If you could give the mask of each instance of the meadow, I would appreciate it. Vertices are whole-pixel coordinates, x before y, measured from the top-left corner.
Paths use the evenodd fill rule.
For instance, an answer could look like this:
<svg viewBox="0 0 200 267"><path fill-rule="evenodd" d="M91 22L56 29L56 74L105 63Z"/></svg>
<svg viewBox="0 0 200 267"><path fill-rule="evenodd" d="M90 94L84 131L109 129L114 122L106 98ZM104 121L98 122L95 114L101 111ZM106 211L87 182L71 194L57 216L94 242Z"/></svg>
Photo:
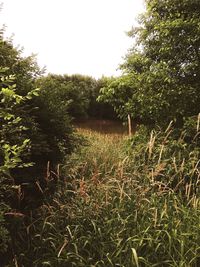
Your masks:
<svg viewBox="0 0 200 267"><path fill-rule="evenodd" d="M56 191L52 200L41 206L37 214L37 219L30 222L26 229L28 238L25 242L26 247L21 254L18 250L18 266L57 266L62 267L71 266L119 266L123 267L140 266L157 266L198 267L200 263L200 232L199 169L198 171L199 155L196 151L191 152L183 141L183 136L176 141L170 139L171 130L170 126L164 133L152 132L146 140L139 132L129 139L127 135L111 134L104 134L89 130L79 128L78 133L85 137L85 145L70 156L62 167Z"/></svg>

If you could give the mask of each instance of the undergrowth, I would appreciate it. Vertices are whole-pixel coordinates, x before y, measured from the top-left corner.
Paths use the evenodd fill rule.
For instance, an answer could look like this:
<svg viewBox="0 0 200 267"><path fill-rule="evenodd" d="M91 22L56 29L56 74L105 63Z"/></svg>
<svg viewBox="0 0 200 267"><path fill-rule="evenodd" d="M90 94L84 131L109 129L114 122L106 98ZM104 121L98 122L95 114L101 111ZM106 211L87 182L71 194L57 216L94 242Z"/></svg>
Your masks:
<svg viewBox="0 0 200 267"><path fill-rule="evenodd" d="M199 129L197 125L194 138L188 143L183 132L177 139L173 139L173 130L170 126L165 132L158 132L152 131L148 138L143 134L139 133L129 140L126 136L102 135L97 133L86 131L81 132L88 140L85 146L71 156L63 167L53 200L47 202L38 210L36 215L26 221L21 235L17 242L18 251L16 251L17 256L14 260L13 266L31 266L38 267L42 266L75 267L88 266L92 267L113 266L129 267L134 266L161 266L194 267L200 266L200 204L199 185L200 181L199 162Z"/></svg>

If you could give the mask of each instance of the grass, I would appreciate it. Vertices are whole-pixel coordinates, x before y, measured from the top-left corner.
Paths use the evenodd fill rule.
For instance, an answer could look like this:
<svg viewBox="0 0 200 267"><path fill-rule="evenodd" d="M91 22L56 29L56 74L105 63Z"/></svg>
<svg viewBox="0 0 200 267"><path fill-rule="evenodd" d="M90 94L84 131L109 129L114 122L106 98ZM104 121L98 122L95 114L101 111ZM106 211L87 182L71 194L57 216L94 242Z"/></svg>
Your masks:
<svg viewBox="0 0 200 267"><path fill-rule="evenodd" d="M81 128L82 131L87 130L88 130L89 133L90 129L92 132L96 131L96 132L109 135L114 134L127 134L128 132L127 126L123 126L122 122L110 120L96 119L88 119L86 120L81 122L77 122L75 123L76 127Z"/></svg>
<svg viewBox="0 0 200 267"><path fill-rule="evenodd" d="M62 175L53 199L42 206L38 212L36 221L32 220L26 226L26 233L20 240L26 245L22 252L18 251L16 260L19 266L55 266L62 267L71 266L103 267L160 266L195 267L200 266L200 229L199 166L199 149L192 143L188 145L184 142L183 136L176 140L170 138L171 128L164 133L151 132L150 137L146 138L140 134L136 135L130 140L126 136L116 135L104 135L89 131L78 129L80 133L87 139L87 144L69 158L62 168Z"/></svg>

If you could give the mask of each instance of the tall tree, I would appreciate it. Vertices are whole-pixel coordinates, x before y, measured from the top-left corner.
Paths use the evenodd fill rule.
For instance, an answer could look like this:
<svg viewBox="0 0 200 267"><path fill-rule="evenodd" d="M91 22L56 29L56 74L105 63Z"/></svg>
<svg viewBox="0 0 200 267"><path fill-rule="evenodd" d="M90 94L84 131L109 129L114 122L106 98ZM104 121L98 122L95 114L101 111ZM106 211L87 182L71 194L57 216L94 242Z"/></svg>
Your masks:
<svg viewBox="0 0 200 267"><path fill-rule="evenodd" d="M200 110L200 8L200 2L197 0L146 0L146 12L139 18L140 26L132 29L129 33L130 36L136 39L136 43L126 56L124 64L120 67L124 70L124 74L129 76L132 82L132 94L126 102L126 96L124 96L124 104L128 105L131 114L133 118L138 117L145 122L149 121L154 123L165 124L171 120L175 120L177 125L181 126L185 117L196 115ZM117 90L113 86L114 92ZM109 91L104 90L106 94Z"/></svg>

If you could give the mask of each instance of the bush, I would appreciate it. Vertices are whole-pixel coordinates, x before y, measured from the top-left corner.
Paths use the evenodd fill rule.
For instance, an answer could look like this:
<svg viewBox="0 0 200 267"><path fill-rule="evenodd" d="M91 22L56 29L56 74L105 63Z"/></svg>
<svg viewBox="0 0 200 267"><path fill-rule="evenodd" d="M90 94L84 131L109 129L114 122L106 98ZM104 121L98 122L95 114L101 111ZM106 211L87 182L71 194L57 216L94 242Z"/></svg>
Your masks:
<svg viewBox="0 0 200 267"><path fill-rule="evenodd" d="M23 124L21 116L20 118L21 110L21 103L30 98L37 92L32 90L27 96L22 96L17 94L16 91L15 84L11 84L14 78L13 76L5 76L4 73L7 70L0 68L0 100L1 104L0 109L0 185L1 183L0 192L0 198L1 202L0 213L0 238L1 242L0 251L0 255L5 254L10 244L11 236L7 229L7 224L4 218L5 214L9 212L13 207L19 208L15 203L18 197L14 190L14 186L15 182L11 174L11 170L17 168L21 168L28 167L32 164L28 160L30 141L23 133L27 130ZM21 160L23 157L27 157L26 161Z"/></svg>
<svg viewBox="0 0 200 267"><path fill-rule="evenodd" d="M43 203L46 198L51 196L56 189L56 184L57 174L52 175L50 167L44 172L47 167L47 162L51 160L54 165L63 159L80 142L80 138L74 136L71 128L69 124L68 115L63 115L61 109L57 109L55 114L47 103L40 117L46 116L43 121L39 121L37 116L27 117L31 106L35 103L44 103L45 99L38 95L39 89L29 91L26 95L20 95L15 84L15 77L11 75L6 76L7 69L0 68L0 104L0 180L0 198L2 205L0 208L0 237L2 244L0 248L0 252L6 255L5 260L10 257L11 251L15 251L16 231L20 231L24 223L24 218L25 214L39 207ZM74 140L78 143L73 145ZM38 101L33 99L37 97Z"/></svg>

